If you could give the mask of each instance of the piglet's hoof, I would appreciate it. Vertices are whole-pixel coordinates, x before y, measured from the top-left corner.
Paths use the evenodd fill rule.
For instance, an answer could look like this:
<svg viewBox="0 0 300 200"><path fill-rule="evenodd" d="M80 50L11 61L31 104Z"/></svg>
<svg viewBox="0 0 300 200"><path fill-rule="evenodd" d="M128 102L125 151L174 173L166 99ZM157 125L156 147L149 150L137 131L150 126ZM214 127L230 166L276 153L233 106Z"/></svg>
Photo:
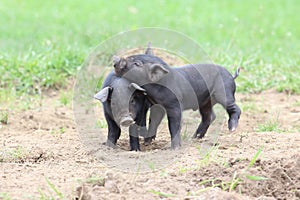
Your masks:
<svg viewBox="0 0 300 200"><path fill-rule="evenodd" d="M238 121L234 120L229 120L228 125L229 131L232 132L236 131L238 125Z"/></svg>
<svg viewBox="0 0 300 200"><path fill-rule="evenodd" d="M181 141L179 137L174 137L176 138L172 139L171 144L171 148L172 150L176 150L180 149L181 145Z"/></svg>
<svg viewBox="0 0 300 200"><path fill-rule="evenodd" d="M230 129L230 132L235 132L236 131L236 127L234 127Z"/></svg>
<svg viewBox="0 0 300 200"><path fill-rule="evenodd" d="M197 132L193 134L192 138L195 139L197 138Z"/></svg>
<svg viewBox="0 0 300 200"><path fill-rule="evenodd" d="M137 148L133 147L129 150L132 151L137 151L135 152L141 151L139 147Z"/></svg>
<svg viewBox="0 0 300 200"><path fill-rule="evenodd" d="M117 147L116 144L112 143L111 141L107 140L107 141L103 143L105 145L112 148L116 148Z"/></svg>
<svg viewBox="0 0 300 200"><path fill-rule="evenodd" d="M151 145L151 142L153 141L144 141L144 145L147 146Z"/></svg>
<svg viewBox="0 0 300 200"><path fill-rule="evenodd" d="M144 145L147 146L151 145L152 141L155 137L147 137L149 138L144 138Z"/></svg>
<svg viewBox="0 0 300 200"><path fill-rule="evenodd" d="M175 151L180 149L182 147L180 146L171 146L171 150L174 150Z"/></svg>
<svg viewBox="0 0 300 200"><path fill-rule="evenodd" d="M202 133L197 133L197 132L191 137L194 139L202 139L204 137L205 133L206 132Z"/></svg>

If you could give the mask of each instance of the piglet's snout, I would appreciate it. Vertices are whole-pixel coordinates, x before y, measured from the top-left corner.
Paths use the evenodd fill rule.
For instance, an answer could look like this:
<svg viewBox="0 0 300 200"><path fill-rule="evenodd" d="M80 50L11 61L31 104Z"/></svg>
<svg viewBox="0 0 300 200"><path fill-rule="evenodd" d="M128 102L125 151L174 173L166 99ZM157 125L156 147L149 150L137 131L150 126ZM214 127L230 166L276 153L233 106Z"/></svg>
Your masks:
<svg viewBox="0 0 300 200"><path fill-rule="evenodd" d="M120 125L126 127L127 127L135 123L135 122L131 116L126 116L122 118L121 117Z"/></svg>

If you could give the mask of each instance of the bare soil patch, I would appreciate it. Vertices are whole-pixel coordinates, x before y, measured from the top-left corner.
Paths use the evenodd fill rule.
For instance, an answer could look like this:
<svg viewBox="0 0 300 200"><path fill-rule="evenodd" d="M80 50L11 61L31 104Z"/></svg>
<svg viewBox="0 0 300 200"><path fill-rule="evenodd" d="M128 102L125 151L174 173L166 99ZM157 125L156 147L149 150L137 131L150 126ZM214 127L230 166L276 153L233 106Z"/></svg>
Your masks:
<svg viewBox="0 0 300 200"><path fill-rule="evenodd" d="M41 107L34 110L9 112L8 124L1 124L0 135L0 167L1 171L0 182L0 190L2 197L6 195L14 199L40 199L44 196L58 198L59 196L47 182L47 178L62 195L64 199L199 199L300 199L300 193L300 132L300 97L296 95L290 95L269 91L259 94L237 94L237 102L243 110L238 130L232 134L227 131L225 122L217 142L209 153L204 155L199 152L199 146L211 137L208 133L203 140L192 141L191 147L187 148L185 153L163 169L157 170L153 165L153 172L126 172L107 167L85 149L81 141L74 122L71 106L63 106L59 103L58 96L44 99ZM150 147L142 146L142 152L128 152L128 135L124 132L118 144L124 155L140 155L149 151L164 151L163 147L170 144L166 121L159 128L158 137ZM261 126L269 122L277 123L277 128L270 131L261 131ZM249 165L260 148L262 152L250 168ZM263 177L267 180L250 180L247 176ZM106 134L107 130L105 126L101 130L101 134ZM99 141L99 147L103 141Z"/></svg>

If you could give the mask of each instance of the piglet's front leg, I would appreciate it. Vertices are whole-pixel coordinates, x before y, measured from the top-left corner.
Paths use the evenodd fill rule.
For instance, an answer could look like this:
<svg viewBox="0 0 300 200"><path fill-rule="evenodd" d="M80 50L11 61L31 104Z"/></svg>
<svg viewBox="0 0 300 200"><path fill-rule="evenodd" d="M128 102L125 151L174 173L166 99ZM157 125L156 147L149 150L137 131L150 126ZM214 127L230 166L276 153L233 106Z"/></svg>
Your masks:
<svg viewBox="0 0 300 200"><path fill-rule="evenodd" d="M130 151L140 151L139 137L139 133L138 129L141 127L135 124L134 124L129 127L129 131L130 135L129 134L130 147Z"/></svg>
<svg viewBox="0 0 300 200"><path fill-rule="evenodd" d="M182 112L180 108L180 107L178 108L170 108L165 110L167 110L168 124L171 137L171 149L175 149L173 150L180 148L181 144L181 138L180 134L181 128Z"/></svg>
<svg viewBox="0 0 300 200"><path fill-rule="evenodd" d="M115 121L111 119L108 115L105 115L108 126L108 135L106 143L107 146L114 148L116 147L117 140L119 139L121 133L121 129L119 127L115 122Z"/></svg>

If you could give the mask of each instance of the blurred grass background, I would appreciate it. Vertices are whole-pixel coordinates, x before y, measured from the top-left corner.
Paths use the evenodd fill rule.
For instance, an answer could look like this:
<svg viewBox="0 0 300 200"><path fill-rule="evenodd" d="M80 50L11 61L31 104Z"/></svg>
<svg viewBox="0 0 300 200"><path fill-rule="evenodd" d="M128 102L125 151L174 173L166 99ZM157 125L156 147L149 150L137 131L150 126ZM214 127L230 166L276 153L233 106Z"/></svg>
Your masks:
<svg viewBox="0 0 300 200"><path fill-rule="evenodd" d="M240 77L236 80L239 92L258 92L272 88L281 92L296 93L300 94L300 16L297 12L300 7L300 0L263 0L243 1L233 0L229 1L207 0L168 1L164 0L139 1L129 0L124 1L118 0L109 1L99 0L89 0L85 1L73 0L59 1L61 0L46 1L30 0L26 1L14 0L1 0L0 5L0 99L5 99L9 96L19 97L25 94L34 94L49 88L59 89L67 84L67 80L75 77L78 69L88 54L101 42L120 31L131 30L141 27L161 27L176 30L183 33L196 40L206 51L211 57L215 63L223 65L232 72L238 65L243 68Z"/></svg>

